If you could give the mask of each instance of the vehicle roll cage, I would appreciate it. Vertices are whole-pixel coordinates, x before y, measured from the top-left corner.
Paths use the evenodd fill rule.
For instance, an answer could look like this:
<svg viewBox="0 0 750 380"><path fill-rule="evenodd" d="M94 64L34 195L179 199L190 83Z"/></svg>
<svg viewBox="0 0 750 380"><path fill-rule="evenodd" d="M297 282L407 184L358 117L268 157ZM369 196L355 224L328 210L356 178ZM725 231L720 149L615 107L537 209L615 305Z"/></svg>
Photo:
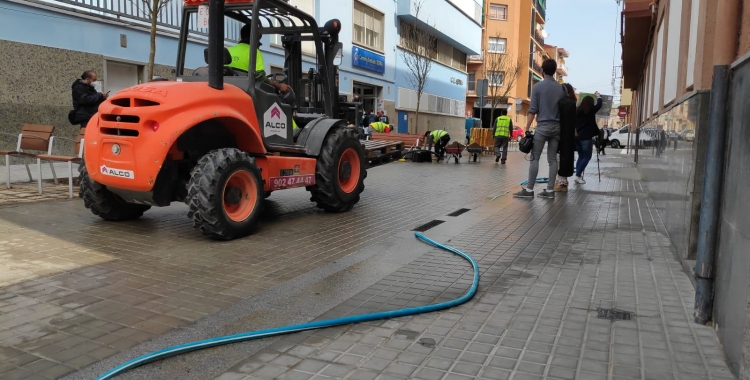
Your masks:
<svg viewBox="0 0 750 380"><path fill-rule="evenodd" d="M257 0L245 3L231 3L225 4L225 0L211 0L207 2L209 7L208 56L208 83L210 87L221 90L224 82L223 70L225 18L212 16L219 14L251 26L249 67L254 69L259 34L281 34L285 53L285 71L287 82L297 94L301 93L302 62L301 41L311 41L315 44L318 73L323 82L327 84L323 92L324 112L329 115L338 115L337 105L338 91L337 74L333 61L337 52L338 36L339 29L328 28L330 22L320 29L314 17L281 0ZM176 68L178 76L183 76L191 15L197 12L198 5L185 5L183 9L182 21ZM252 72L248 73L247 86L241 86L254 98L256 89L256 79Z"/></svg>

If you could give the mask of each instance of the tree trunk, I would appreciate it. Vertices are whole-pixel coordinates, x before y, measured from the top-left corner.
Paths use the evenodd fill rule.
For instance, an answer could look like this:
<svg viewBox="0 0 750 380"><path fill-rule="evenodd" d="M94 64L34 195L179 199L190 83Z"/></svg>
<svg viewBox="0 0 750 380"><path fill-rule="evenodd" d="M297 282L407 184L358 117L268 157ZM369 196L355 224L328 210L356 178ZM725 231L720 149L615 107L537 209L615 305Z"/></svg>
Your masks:
<svg viewBox="0 0 750 380"><path fill-rule="evenodd" d="M159 7L161 0L152 0L151 18L150 41L150 48L149 59L147 69L147 82L153 80L154 70L154 66L156 47L156 39L157 23Z"/></svg>
<svg viewBox="0 0 750 380"><path fill-rule="evenodd" d="M415 121L414 134L418 134L418 125L420 105L420 100L421 96L418 95L417 105L416 106Z"/></svg>

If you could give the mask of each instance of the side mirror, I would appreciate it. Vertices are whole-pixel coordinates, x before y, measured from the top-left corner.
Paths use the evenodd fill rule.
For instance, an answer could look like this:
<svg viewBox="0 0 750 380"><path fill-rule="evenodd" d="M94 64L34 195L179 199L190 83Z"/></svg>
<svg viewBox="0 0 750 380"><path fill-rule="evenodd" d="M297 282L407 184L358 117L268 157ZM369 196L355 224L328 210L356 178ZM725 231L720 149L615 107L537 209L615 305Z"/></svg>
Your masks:
<svg viewBox="0 0 750 380"><path fill-rule="evenodd" d="M228 48L224 47L223 50L223 65L228 65L232 63L232 58L231 54L228 49ZM204 60L208 65L209 57L209 51L207 47L205 50L204 48Z"/></svg>
<svg viewBox="0 0 750 380"><path fill-rule="evenodd" d="M336 52L334 57L333 64L336 66L340 66L343 60L343 45L341 42L337 42L334 48Z"/></svg>

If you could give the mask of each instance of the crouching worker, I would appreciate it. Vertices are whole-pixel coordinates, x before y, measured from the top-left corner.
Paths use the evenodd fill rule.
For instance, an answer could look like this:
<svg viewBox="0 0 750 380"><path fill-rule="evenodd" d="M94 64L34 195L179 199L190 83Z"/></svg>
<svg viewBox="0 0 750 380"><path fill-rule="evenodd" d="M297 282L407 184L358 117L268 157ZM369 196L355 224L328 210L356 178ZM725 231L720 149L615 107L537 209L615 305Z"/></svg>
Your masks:
<svg viewBox="0 0 750 380"><path fill-rule="evenodd" d="M424 136L426 140L427 139L430 149L434 143L435 148L435 152L438 158L438 162L442 160L445 153L445 148L450 140L450 136L446 131L442 130L437 130L433 131L429 131L425 132Z"/></svg>
<svg viewBox="0 0 750 380"><path fill-rule="evenodd" d="M372 129L373 132L382 133L386 133L388 126L389 125L381 121L377 121L372 123L368 126Z"/></svg>

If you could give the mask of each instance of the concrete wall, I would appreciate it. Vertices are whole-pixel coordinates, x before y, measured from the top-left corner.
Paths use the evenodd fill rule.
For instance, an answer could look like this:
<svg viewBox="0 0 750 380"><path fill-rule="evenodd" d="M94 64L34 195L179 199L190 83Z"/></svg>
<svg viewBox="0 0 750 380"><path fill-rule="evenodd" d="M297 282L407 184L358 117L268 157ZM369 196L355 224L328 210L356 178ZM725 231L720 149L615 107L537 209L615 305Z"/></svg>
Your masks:
<svg viewBox="0 0 750 380"><path fill-rule="evenodd" d="M479 54L481 47L481 36L482 28L478 23L451 3L445 0L425 0L420 11L419 20L430 26L434 26L434 32L438 38L447 42L468 54ZM396 11L399 16L412 17L415 15L415 2L412 0L397 0L397 7ZM376 3L388 3L390 2L380 0ZM444 26L450 26L448 29Z"/></svg>
<svg viewBox="0 0 750 380"><path fill-rule="evenodd" d="M145 30L126 27L122 23L105 22L100 19L63 13L54 8L43 8L4 1L3 8L0 12L0 39L42 46L50 46L66 50L83 52L130 61L148 62L149 33ZM157 35L157 46L155 62L162 65L174 65L176 61L177 39L174 35L161 34ZM204 45L190 41L186 58L186 67L194 68L205 64L203 57ZM126 35L128 47L120 47L120 34Z"/></svg>
<svg viewBox="0 0 750 380"><path fill-rule="evenodd" d="M750 152L747 148L750 132L747 122L750 118L750 60L746 62L734 70L730 98L730 117L727 143L726 164L723 188L720 227L720 244L717 255L714 313L714 319L718 334L727 355L732 371L742 379L750 379L750 319L748 315L750 300L750 254L750 196L748 192L750 185Z"/></svg>
<svg viewBox="0 0 750 380"><path fill-rule="evenodd" d="M106 80L104 69L106 58L102 55L27 44L0 39L0 67L4 68L3 79L0 83L0 116L0 149L15 148L16 137L4 134L18 134L23 124L43 124L56 126L55 135L74 139L78 133L78 126L69 125L67 114L72 108L71 85L86 69L98 71L100 80ZM60 140L55 146L55 153L69 155L73 153L73 146ZM171 77L172 66L156 65L155 74L166 77ZM4 165L4 160L0 160L0 165Z"/></svg>

